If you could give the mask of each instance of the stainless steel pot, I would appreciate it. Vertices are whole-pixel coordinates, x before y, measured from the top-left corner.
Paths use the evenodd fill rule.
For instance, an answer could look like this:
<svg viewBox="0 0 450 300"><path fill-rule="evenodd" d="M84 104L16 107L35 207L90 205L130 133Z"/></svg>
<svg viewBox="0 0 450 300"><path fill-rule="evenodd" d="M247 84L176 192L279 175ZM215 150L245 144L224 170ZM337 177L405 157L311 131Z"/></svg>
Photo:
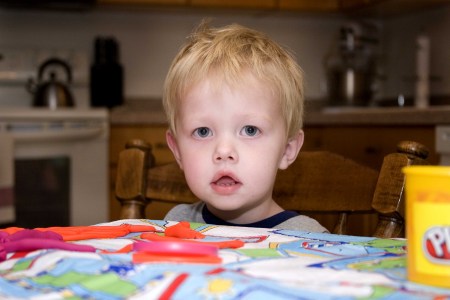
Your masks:
<svg viewBox="0 0 450 300"><path fill-rule="evenodd" d="M372 75L364 70L356 70L352 68L346 68L344 69L335 69L329 70L327 75L328 77L328 90L329 104L332 106L367 106L372 98L373 94L371 86L372 82Z"/></svg>
<svg viewBox="0 0 450 300"><path fill-rule="evenodd" d="M334 106L366 106L371 104L374 94L376 85L374 80L376 77L377 64L375 47L378 42L377 27L367 22L361 23L357 23L351 22L341 27L337 43L334 43L330 51L325 57L324 62L327 78L327 84L329 105Z"/></svg>

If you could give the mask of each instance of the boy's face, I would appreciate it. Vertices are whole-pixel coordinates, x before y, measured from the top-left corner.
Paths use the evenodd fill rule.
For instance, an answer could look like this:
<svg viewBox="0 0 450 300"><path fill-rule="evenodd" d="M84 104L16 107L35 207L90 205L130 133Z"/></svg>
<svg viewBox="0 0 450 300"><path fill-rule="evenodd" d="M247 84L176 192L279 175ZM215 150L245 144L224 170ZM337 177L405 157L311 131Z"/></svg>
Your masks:
<svg viewBox="0 0 450 300"><path fill-rule="evenodd" d="M177 133L175 138L169 131L166 138L180 166L184 170L187 182L194 194L206 203L211 211L219 217L231 221L244 223L253 222L272 215L276 205L272 199L273 184L278 168L285 169L294 161L303 142L303 131L287 142L286 131L278 100L266 85L251 76L247 76L244 82L237 88L232 89L227 84L213 83L207 79L192 87L180 102L176 123Z"/></svg>

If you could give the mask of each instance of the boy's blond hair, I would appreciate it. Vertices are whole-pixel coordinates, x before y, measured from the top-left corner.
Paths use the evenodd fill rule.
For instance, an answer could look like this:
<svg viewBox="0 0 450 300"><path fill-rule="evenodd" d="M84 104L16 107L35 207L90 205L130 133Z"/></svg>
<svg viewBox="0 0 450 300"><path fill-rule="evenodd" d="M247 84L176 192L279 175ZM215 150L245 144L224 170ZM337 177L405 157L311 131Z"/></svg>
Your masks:
<svg viewBox="0 0 450 300"><path fill-rule="evenodd" d="M281 109L285 122L287 137L293 137L302 127L304 97L303 92L303 75L302 71L291 54L263 33L235 24L219 28L211 28L204 21L190 36L187 42L174 59L165 80L163 102L170 129L176 136L177 105L190 87L203 79L212 77L217 85L224 82L234 88L242 83L241 78L250 71L256 78L268 84L274 94L280 101Z"/></svg>

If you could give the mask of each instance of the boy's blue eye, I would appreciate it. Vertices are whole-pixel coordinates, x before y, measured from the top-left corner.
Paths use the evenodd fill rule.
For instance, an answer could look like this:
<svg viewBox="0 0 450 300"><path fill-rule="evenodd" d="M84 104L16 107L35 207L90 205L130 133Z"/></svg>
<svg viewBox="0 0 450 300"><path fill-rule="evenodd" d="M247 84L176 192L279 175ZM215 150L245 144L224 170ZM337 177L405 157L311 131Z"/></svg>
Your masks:
<svg viewBox="0 0 450 300"><path fill-rule="evenodd" d="M205 127L200 127L194 130L194 135L202 138L207 137L211 135L211 130L209 128Z"/></svg>
<svg viewBox="0 0 450 300"><path fill-rule="evenodd" d="M259 134L260 132L260 131L257 127L249 125L245 126L244 126L242 130L242 133L247 136L255 136Z"/></svg>

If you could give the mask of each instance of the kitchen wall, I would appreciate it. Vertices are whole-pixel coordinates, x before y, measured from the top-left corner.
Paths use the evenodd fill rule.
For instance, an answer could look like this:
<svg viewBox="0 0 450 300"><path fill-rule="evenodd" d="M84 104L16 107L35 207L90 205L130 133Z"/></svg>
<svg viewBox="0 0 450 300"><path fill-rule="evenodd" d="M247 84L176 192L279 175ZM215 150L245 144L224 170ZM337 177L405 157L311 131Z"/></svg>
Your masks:
<svg viewBox="0 0 450 300"><path fill-rule="evenodd" d="M416 68L416 39L419 34L424 34L430 38L430 91L432 95L450 97L450 5L428 11L423 11L413 14L395 18L388 19L383 22L383 39L384 43L383 52L383 64L385 67L384 94L389 97L404 93L406 96L413 95L414 91Z"/></svg>
<svg viewBox="0 0 450 300"><path fill-rule="evenodd" d="M306 74L306 96L310 99L323 99L326 95L326 84L323 60L337 38L339 27L348 20L337 16L318 16L290 14L262 13L159 11L135 12L100 11L62 13L33 11L15 11L0 9L0 54L3 48L13 52L27 53L28 60L19 62L25 71L19 74L19 79L10 81L0 80L0 105L28 106L31 98L24 88L25 78L36 74L37 64L46 56L55 54L69 57L74 65L76 76L75 92L78 106L89 106L88 87L89 74L88 69L92 59L94 37L101 35L111 35L116 37L120 44L120 54L121 62L125 69L125 90L126 98L138 98L151 99L160 98L165 75L172 59L181 45L185 37L203 17L212 17L214 26L235 22L265 31L276 40L291 49L296 55ZM381 81L384 92L378 96L394 96L400 93L412 94L415 57L415 38L420 30L425 30L431 37L432 52L431 73L440 78L432 84L436 92L450 94L450 63L449 59L450 47L450 6L377 22L383 34L382 53L381 59L385 78Z"/></svg>

